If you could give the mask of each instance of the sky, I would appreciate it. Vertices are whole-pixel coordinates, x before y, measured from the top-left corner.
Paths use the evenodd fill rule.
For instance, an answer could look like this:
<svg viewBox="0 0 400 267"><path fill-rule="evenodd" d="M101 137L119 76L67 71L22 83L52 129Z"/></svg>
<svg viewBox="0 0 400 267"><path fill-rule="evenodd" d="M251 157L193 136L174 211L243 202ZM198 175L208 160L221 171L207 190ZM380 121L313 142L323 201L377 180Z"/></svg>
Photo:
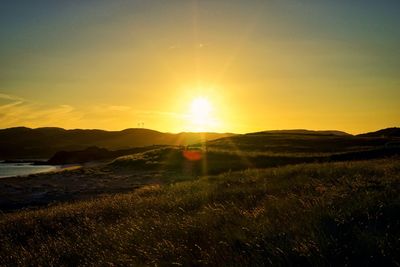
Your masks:
<svg viewBox="0 0 400 267"><path fill-rule="evenodd" d="M93 128L112 130L141 127L167 132L196 131L208 131L241 133L275 129L334 129L356 134L400 125L400 0L387 1L355 0L350 1L326 0L171 0L55 1L2 0L0 4L0 128L20 126L34 127Z"/></svg>

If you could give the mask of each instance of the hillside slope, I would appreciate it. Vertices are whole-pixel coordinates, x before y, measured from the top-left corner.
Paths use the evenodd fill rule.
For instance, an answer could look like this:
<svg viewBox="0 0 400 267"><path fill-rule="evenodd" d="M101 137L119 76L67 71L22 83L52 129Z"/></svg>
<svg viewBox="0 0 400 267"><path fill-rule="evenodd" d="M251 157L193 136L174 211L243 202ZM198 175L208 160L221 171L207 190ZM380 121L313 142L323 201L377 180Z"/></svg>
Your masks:
<svg viewBox="0 0 400 267"><path fill-rule="evenodd" d="M400 137L400 128L396 127L391 127L393 128L388 128L379 130L374 132L371 132L363 134L358 135L358 136L363 137Z"/></svg>
<svg viewBox="0 0 400 267"><path fill-rule="evenodd" d="M304 135L308 135L327 136L351 136L351 135L345 132L336 130L316 130L296 129L292 129L290 130L272 130L259 132L253 134L258 134L262 133L269 134L285 134Z"/></svg>
<svg viewBox="0 0 400 267"><path fill-rule="evenodd" d="M256 152L280 154L304 154L308 155L311 153L323 154L338 153L374 149L379 148L392 141L391 137L367 137L342 134L323 133L311 131L270 131L266 132L261 132L238 135L213 140L208 142L209 149L220 150L225 150L243 152Z"/></svg>
<svg viewBox="0 0 400 267"><path fill-rule="evenodd" d="M50 207L35 211L22 211L0 216L0 266L41 266L51 264L55 266L172 266L370 266L397 266L400 262L398 250L400 246L400 159L394 159L347 163L308 164L260 170L250 170L239 172L230 172L217 176L204 177L197 180L161 186L157 185L145 187L134 192Z"/></svg>
<svg viewBox="0 0 400 267"><path fill-rule="evenodd" d="M41 128L33 129L21 127L13 128L0 130L0 159L21 158L48 158L59 151L83 150L89 147L95 146L112 150L155 145L185 145L198 142L204 139L210 140L232 135L230 134L208 133L203 134L197 133L181 133L177 134L165 133L147 129L128 129L120 131L88 130L79 129L71 130L67 130L60 128Z"/></svg>

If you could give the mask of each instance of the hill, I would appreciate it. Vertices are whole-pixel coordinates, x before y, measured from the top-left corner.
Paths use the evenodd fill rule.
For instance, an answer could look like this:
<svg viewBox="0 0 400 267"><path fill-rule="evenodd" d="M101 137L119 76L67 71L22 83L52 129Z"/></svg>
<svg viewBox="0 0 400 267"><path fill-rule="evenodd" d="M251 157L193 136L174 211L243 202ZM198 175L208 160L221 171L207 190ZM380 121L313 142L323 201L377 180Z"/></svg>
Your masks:
<svg viewBox="0 0 400 267"><path fill-rule="evenodd" d="M62 162L84 162L88 160L107 160L98 164L21 177L0 178L0 266L41 266L50 263L56 266L115 266L320 266L398 266L400 212L399 185L400 147L386 145L397 142L395 137L369 137L295 130L264 132L230 136L208 141L204 144L185 147L161 145L112 150L101 147L91 147L81 150L56 153L52 159L56 165ZM50 137L66 130L47 127L49 144L53 142ZM180 142L189 136L185 133L173 136ZM117 139L103 138L103 144L109 144ZM95 137L105 133L100 131L91 134ZM22 128L17 131L29 132L33 129ZM94 141L89 136L84 145ZM163 134L151 130L150 135Z"/></svg>
<svg viewBox="0 0 400 267"><path fill-rule="evenodd" d="M67 130L60 128L41 128L33 129L21 127L0 130L0 160L13 159L47 159L61 151L82 151L90 147L96 147L113 151L130 149L136 147L143 147L157 145L187 145L207 141L207 146L213 150L246 151L268 153L295 153L299 154L310 153L337 153L373 149L395 141L400 135L400 128L389 128L370 133L355 136L339 131L283 130L265 131L238 135L227 133L195 133L185 132L176 134L159 132L153 130L137 128L118 131L90 130L77 129L73 130ZM113 157L113 154L103 151L104 158ZM121 151L120 155L124 155L128 151ZM74 158L71 153L68 158Z"/></svg>
<svg viewBox="0 0 400 267"><path fill-rule="evenodd" d="M308 135L327 136L351 136L351 134L346 133L346 132L334 130L315 130L297 129L293 129L289 130L272 130L259 132L253 133L256 134L284 134L303 135Z"/></svg>
<svg viewBox="0 0 400 267"><path fill-rule="evenodd" d="M400 128L396 127L391 127L393 128L388 128L379 130L374 132L371 132L363 134L359 134L358 136L363 137L400 137Z"/></svg>
<svg viewBox="0 0 400 267"><path fill-rule="evenodd" d="M397 266L399 262L400 196L399 192L400 172L399 158L347 163L306 164L267 169L256 169L203 177L199 179L171 184L147 186L132 192L47 207L36 211L22 210L14 213L4 214L0 217L0 266L44 266L50 263L56 266L256 266Z"/></svg>
<svg viewBox="0 0 400 267"><path fill-rule="evenodd" d="M83 150L89 147L95 146L111 150L116 150L155 145L186 145L199 142L202 140L210 140L233 135L231 134L209 133L180 133L176 134L168 133L164 133L152 130L139 128L119 131L91 130L78 129L72 130L68 130L60 128L42 128L32 129L24 127L4 129L0 130L0 159L35 158L35 159L44 158L49 158L59 151L64 151Z"/></svg>
<svg viewBox="0 0 400 267"><path fill-rule="evenodd" d="M310 155L310 153L315 154L330 154L374 149L383 147L389 142L393 141L391 137L372 137L354 136L340 132L337 134L331 131L327 132L320 132L301 130L285 130L283 131L271 131L252 133L227 137L209 141L207 146L211 150L217 150L258 153L287 154Z"/></svg>

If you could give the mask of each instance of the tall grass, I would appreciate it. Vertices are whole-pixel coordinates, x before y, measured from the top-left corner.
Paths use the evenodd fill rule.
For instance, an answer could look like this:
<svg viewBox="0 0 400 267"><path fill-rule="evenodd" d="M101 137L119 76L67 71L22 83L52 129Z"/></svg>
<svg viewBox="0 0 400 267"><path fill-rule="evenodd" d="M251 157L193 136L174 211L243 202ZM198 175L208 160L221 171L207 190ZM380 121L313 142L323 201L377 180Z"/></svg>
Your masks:
<svg viewBox="0 0 400 267"><path fill-rule="evenodd" d="M392 159L347 163L306 164L286 167L229 172L216 176L203 177L197 180L161 186L148 186L134 192L56 206L34 211L21 211L4 215L0 218L0 266L74 266L78 265L95 266L171 266L263 266L268 265L281 266L304 265L322 266L337 265L384 266L400 264L400 159Z"/></svg>

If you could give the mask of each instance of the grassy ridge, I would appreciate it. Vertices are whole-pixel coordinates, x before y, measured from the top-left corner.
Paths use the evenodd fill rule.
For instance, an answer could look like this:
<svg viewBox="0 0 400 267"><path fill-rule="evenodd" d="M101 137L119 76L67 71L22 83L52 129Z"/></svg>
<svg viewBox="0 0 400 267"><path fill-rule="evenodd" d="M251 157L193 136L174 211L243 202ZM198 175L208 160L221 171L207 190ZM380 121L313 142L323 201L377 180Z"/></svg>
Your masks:
<svg viewBox="0 0 400 267"><path fill-rule="evenodd" d="M296 265L389 265L399 265L400 229L400 158L347 163L306 164L276 168L233 172L162 186L146 187L135 192L69 204L65 204L35 211L23 211L4 215L0 220L0 265L24 266L37 265L71 266L78 265L166 265L259 266L271 264L279 266Z"/></svg>
<svg viewBox="0 0 400 267"><path fill-rule="evenodd" d="M376 159L400 155L400 148L380 148L361 151L357 151L333 154L315 154L311 153L304 155L294 153L283 153L277 154L263 153L240 151L241 150L234 151L210 149L206 151L200 152L202 156L201 160L195 161L189 161L184 158L182 149L173 147L165 147L131 155L120 157L114 160L109 166L114 170L120 168L127 169L132 171L139 170L170 170L189 174L189 180L192 175L202 175L219 174L223 172L242 170L250 168L264 168L275 167L293 164L338 161L360 160L369 159Z"/></svg>
<svg viewBox="0 0 400 267"><path fill-rule="evenodd" d="M383 147L387 142L400 141L396 137L365 137L329 135L325 135L286 133L252 133L250 134L240 135L223 138L207 142L208 147L214 149L218 149L234 151L236 150L248 152L264 152L280 154L300 154L304 155L315 154L326 154L350 152L368 150Z"/></svg>
<svg viewBox="0 0 400 267"><path fill-rule="evenodd" d="M21 178L0 179L0 210L4 212L10 212L25 208L43 207L55 202L56 203L75 200L83 200L106 194L129 192L136 188L151 184L159 183L166 184L195 179L200 176L220 174L226 172L244 170L251 168L269 168L304 163L320 163L325 162L359 160L390 157L396 155L400 155L400 148L385 148L328 155L319 155L311 154L303 156L291 153L281 154L235 151L220 151L210 150L193 152L201 159L195 161L187 159L187 151L177 147L165 147L118 158L111 162L89 167L61 172L42 174Z"/></svg>

